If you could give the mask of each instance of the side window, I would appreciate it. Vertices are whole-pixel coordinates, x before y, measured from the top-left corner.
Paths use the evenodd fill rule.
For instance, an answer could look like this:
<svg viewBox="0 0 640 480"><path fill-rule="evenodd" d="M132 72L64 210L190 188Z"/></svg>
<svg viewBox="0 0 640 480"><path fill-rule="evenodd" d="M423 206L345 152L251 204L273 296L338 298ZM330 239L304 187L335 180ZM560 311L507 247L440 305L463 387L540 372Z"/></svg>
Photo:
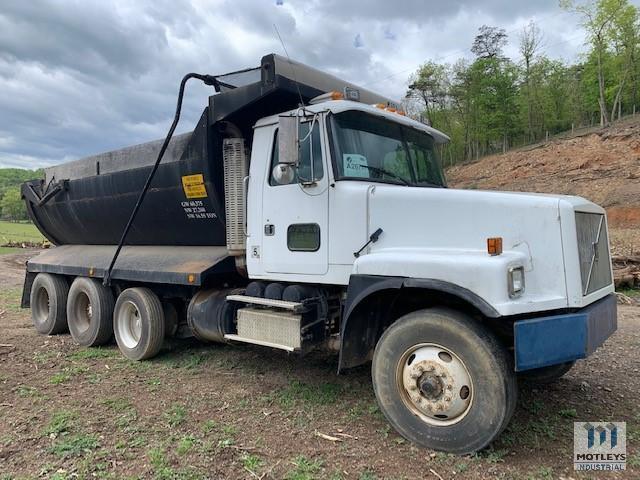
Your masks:
<svg viewBox="0 0 640 480"><path fill-rule="evenodd" d="M311 180L312 173L311 164L313 159L313 175L315 180L323 179L324 173L319 125L316 121L312 134L308 136L311 122L305 122L300 125L300 138L305 140L301 142L299 156L299 165L294 178L291 183L297 183ZM272 187L281 185L274 180L272 173L274 168L278 163L278 131L276 130L274 137L269 178L269 183Z"/></svg>
<svg viewBox="0 0 640 480"><path fill-rule="evenodd" d="M320 226L317 224L291 224L287 230L287 246L290 251L309 252L314 252L319 250L320 246Z"/></svg>

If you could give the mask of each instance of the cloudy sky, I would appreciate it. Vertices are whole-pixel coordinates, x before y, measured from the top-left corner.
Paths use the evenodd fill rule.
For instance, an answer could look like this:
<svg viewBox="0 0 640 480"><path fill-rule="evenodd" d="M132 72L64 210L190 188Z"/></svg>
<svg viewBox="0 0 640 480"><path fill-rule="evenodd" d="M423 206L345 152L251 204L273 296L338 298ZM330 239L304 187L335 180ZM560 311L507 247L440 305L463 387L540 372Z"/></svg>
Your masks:
<svg viewBox="0 0 640 480"><path fill-rule="evenodd" d="M462 56L471 56L469 48L478 28L483 24L505 28L511 40L506 53L516 58L518 32L531 20L536 21L543 32L545 53L571 62L584 50L584 34L573 15L563 12L554 0L135 0L1 0L0 5L0 166L35 168L163 137L172 119L179 80L188 71L216 74L257 65L264 53L284 53L272 26L276 24L292 58L399 99L406 89L408 75L427 59L452 62ZM179 132L192 129L206 103L209 90L194 83L189 88Z"/></svg>

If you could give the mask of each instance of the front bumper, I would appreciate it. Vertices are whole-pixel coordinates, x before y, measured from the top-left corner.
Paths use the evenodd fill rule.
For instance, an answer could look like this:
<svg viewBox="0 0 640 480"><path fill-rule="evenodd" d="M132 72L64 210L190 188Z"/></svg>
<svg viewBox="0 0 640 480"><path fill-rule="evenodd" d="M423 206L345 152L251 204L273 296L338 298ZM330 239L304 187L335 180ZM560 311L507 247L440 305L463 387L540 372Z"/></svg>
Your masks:
<svg viewBox="0 0 640 480"><path fill-rule="evenodd" d="M517 321L514 324L515 365L516 371L521 371L548 366L584 358L594 352L617 328L617 303L616 296L612 293L588 306L573 313L549 316L532 319Z"/></svg>

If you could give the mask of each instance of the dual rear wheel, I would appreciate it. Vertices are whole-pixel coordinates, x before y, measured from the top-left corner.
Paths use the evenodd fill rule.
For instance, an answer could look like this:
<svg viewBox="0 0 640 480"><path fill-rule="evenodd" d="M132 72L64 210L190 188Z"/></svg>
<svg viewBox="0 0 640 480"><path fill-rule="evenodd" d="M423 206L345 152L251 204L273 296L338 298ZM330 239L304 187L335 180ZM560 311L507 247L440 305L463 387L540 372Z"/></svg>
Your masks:
<svg viewBox="0 0 640 480"><path fill-rule="evenodd" d="M156 294L148 288L138 287L126 289L115 299L112 290L95 279L80 277L74 278L70 288L65 277L46 273L38 273L32 285L30 299L33 323L39 333L51 335L69 331L74 341L85 348L107 344L114 335L120 351L129 359L140 360L151 358L159 352L165 335L165 315L162 304Z"/></svg>

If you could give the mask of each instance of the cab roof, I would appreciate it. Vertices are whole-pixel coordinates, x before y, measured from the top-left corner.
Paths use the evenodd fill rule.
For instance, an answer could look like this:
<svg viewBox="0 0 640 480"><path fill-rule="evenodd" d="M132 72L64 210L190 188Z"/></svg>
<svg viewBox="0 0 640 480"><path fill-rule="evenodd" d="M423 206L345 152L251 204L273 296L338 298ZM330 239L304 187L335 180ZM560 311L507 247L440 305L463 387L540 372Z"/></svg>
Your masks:
<svg viewBox="0 0 640 480"><path fill-rule="evenodd" d="M359 111L384 118L392 122L407 126L426 133L430 135L436 143L441 144L449 142L450 138L445 134L425 124L403 115L375 106L348 100L330 100L323 102L314 104L304 107L305 111L315 113L319 113L329 111L336 114L346 111ZM296 109L278 114L265 117L256 122L254 128L257 128L278 123L279 116L295 116L300 109Z"/></svg>

